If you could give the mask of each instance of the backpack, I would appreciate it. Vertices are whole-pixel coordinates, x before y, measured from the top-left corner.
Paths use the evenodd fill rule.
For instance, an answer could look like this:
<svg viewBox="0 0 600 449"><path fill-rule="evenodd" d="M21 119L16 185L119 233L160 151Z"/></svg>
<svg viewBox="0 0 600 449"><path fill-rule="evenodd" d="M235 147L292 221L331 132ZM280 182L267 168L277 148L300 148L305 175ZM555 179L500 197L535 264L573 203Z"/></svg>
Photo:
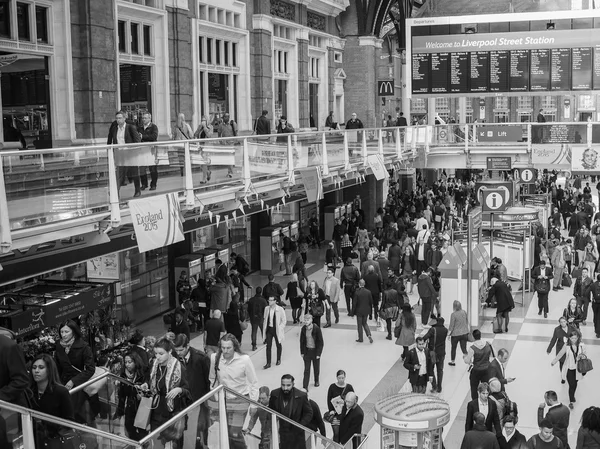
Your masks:
<svg viewBox="0 0 600 449"><path fill-rule="evenodd" d="M309 310L312 316L319 317L324 315L324 307L323 303L318 301L310 300L309 305Z"/></svg>

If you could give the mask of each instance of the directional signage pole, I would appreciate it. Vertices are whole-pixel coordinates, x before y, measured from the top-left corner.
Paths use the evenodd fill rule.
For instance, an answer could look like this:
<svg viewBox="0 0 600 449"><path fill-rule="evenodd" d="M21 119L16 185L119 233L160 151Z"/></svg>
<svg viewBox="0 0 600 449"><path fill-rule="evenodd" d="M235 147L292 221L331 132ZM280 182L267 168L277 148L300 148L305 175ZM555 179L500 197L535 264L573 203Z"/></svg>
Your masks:
<svg viewBox="0 0 600 449"><path fill-rule="evenodd" d="M471 317L471 310L472 308L471 301L473 293L472 290L472 283L471 274L473 262L472 259L472 246L471 244L473 232L477 229L478 233L478 240L481 244L481 233L482 211L479 207L471 211L468 216L468 225L466 243L467 241L467 248L466 252L467 260L467 315L469 318L469 323L473 324Z"/></svg>

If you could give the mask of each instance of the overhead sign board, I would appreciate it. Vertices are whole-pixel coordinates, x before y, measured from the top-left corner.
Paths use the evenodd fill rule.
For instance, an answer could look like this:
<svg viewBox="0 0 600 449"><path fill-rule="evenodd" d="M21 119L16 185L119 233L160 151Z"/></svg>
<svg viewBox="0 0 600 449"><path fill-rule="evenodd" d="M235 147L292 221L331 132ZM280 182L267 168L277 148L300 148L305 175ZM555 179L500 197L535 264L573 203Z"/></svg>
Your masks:
<svg viewBox="0 0 600 449"><path fill-rule="evenodd" d="M505 191L501 189L482 189L482 208L483 212L502 212L507 209Z"/></svg>
<svg viewBox="0 0 600 449"><path fill-rule="evenodd" d="M477 126L477 134L479 142L518 142L522 140L522 130L520 126Z"/></svg>
<svg viewBox="0 0 600 449"><path fill-rule="evenodd" d="M514 180L523 184L530 184L535 183L538 176L537 169L528 168L522 169L514 169Z"/></svg>
<svg viewBox="0 0 600 449"><path fill-rule="evenodd" d="M503 156L499 157L487 157L487 170L511 170L512 166L512 158L509 156Z"/></svg>
<svg viewBox="0 0 600 449"><path fill-rule="evenodd" d="M378 96L382 97L385 96L394 96L394 81L393 79L391 80L379 80L378 83Z"/></svg>
<svg viewBox="0 0 600 449"><path fill-rule="evenodd" d="M475 191L477 195L476 197L480 204L482 201L482 190L487 188L490 189L500 189L504 191L505 199L505 203L507 207L512 207L514 204L514 186L513 182L493 181L479 181L475 183Z"/></svg>

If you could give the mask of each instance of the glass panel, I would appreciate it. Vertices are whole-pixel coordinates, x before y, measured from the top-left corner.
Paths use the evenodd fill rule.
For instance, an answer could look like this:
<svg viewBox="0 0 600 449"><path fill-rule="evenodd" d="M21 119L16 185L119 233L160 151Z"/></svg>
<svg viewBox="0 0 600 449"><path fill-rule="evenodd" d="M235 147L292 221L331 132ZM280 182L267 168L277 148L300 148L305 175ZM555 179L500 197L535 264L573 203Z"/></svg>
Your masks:
<svg viewBox="0 0 600 449"><path fill-rule="evenodd" d="M216 65L220 65L221 63L221 43L222 41L217 39L216 41L215 39L215 49Z"/></svg>
<svg viewBox="0 0 600 449"><path fill-rule="evenodd" d="M396 128L382 128L383 135L382 136L383 150L384 154L396 154Z"/></svg>
<svg viewBox="0 0 600 449"><path fill-rule="evenodd" d="M184 165L184 144L171 144L162 144L153 145L145 144L139 147L115 149L115 162L117 169L117 183L121 202L133 199L137 191L142 196L162 195L166 193L179 192L185 190Z"/></svg>
<svg viewBox="0 0 600 449"><path fill-rule="evenodd" d="M110 433L104 432L100 435L94 433L94 431L83 426L74 429L59 425L41 418L33 418L33 426L35 430L35 449L42 449L48 447L71 447L78 448L82 447L93 448L130 449L141 447L133 442L127 443L124 437L119 438Z"/></svg>
<svg viewBox="0 0 600 449"><path fill-rule="evenodd" d="M0 36L2 37L11 38L11 28L10 24L11 20L10 15L10 0L0 0Z"/></svg>
<svg viewBox="0 0 600 449"><path fill-rule="evenodd" d="M248 146L250 169L251 178L256 181L285 176L288 169L288 155L287 140L288 134L283 134L276 138L260 138L254 137L248 139ZM301 153L300 147L297 144L293 146L294 155Z"/></svg>
<svg viewBox="0 0 600 449"><path fill-rule="evenodd" d="M199 53L199 62L203 63L204 61L204 47L203 49L204 41L204 37L200 36L199 39L199 43L198 47Z"/></svg>
<svg viewBox="0 0 600 449"><path fill-rule="evenodd" d="M149 56L153 55L152 54L152 43L151 39L152 35L152 27L147 25L143 25L143 35L144 55Z"/></svg>
<svg viewBox="0 0 600 449"><path fill-rule="evenodd" d="M345 158L344 155L344 133L340 131L325 132L326 137L327 151L328 165L330 168L334 167L338 167L344 165Z"/></svg>
<svg viewBox="0 0 600 449"><path fill-rule="evenodd" d="M232 43L232 64L230 64L234 67L237 67L237 45L236 43Z"/></svg>
<svg viewBox="0 0 600 449"><path fill-rule="evenodd" d="M126 52L126 23L123 21L118 21L118 47L120 52Z"/></svg>
<svg viewBox="0 0 600 449"><path fill-rule="evenodd" d="M3 410L1 419L4 421L6 428L2 430L6 432L6 438L9 444L10 448L24 448L23 435L21 421L21 414L7 410Z"/></svg>
<svg viewBox="0 0 600 449"><path fill-rule="evenodd" d="M107 154L105 150L79 150L81 151L44 153L33 155L25 155L3 156L4 179L6 186L9 215L12 229L20 229L107 211L109 202L108 189L108 169Z"/></svg>
<svg viewBox="0 0 600 449"><path fill-rule="evenodd" d="M212 46L213 40L212 38L208 38L206 39L207 43L206 51L207 55L207 60L205 61L209 64L212 64Z"/></svg>
<svg viewBox="0 0 600 449"><path fill-rule="evenodd" d="M23 3L17 3L17 22L18 36L19 40L30 40L29 10L29 4Z"/></svg>
<svg viewBox="0 0 600 449"><path fill-rule="evenodd" d="M48 29L47 16L48 8L44 7L36 6L36 22L37 42L48 43Z"/></svg>
<svg viewBox="0 0 600 449"><path fill-rule="evenodd" d="M131 23L131 53L135 54L139 54L139 37L138 33L139 29L139 25L136 23Z"/></svg>
<svg viewBox="0 0 600 449"><path fill-rule="evenodd" d="M351 163L358 162L362 159L362 149L363 131L352 131L354 130L346 132L348 143L348 148L350 160Z"/></svg>
<svg viewBox="0 0 600 449"><path fill-rule="evenodd" d="M216 73L208 73L208 88L209 110L210 117L209 118L213 124L214 132L218 133L218 124L224 113L229 111L229 75Z"/></svg>

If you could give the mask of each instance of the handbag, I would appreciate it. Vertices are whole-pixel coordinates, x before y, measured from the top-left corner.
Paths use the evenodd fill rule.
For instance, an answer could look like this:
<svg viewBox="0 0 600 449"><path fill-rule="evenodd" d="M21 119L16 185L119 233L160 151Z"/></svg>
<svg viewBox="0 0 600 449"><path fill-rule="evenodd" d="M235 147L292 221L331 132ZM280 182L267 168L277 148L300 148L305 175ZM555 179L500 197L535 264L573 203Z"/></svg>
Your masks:
<svg viewBox="0 0 600 449"><path fill-rule="evenodd" d="M244 321L242 321L240 320L239 322L241 330L244 331L248 328L248 322Z"/></svg>
<svg viewBox="0 0 600 449"><path fill-rule="evenodd" d="M577 371L583 375L592 370L593 370L593 365L591 360L587 358L586 354L582 354L580 358L577 362Z"/></svg>
<svg viewBox="0 0 600 449"><path fill-rule="evenodd" d="M432 365L437 363L437 355L435 351L436 340L437 338L437 333L435 327L433 327L434 335L434 339L433 350L430 350L429 353Z"/></svg>
<svg viewBox="0 0 600 449"><path fill-rule="evenodd" d="M98 393L102 388L106 386L107 382L107 377L103 377L105 378L99 380L92 384L84 388L83 390L88 396L92 396ZM93 375L90 380L98 377L108 371L105 368L97 366Z"/></svg>
<svg viewBox="0 0 600 449"><path fill-rule="evenodd" d="M467 335L467 341L473 343L475 340L471 331L469 331L469 333Z"/></svg>
<svg viewBox="0 0 600 449"><path fill-rule="evenodd" d="M150 422L151 411L158 406L158 396L150 397L143 396L140 401L136 414L133 426L145 430L148 426ZM156 404L154 403L156 398Z"/></svg>
<svg viewBox="0 0 600 449"><path fill-rule="evenodd" d="M578 267L576 268L574 268L571 273L571 277L576 279L581 277L582 275L582 269Z"/></svg>
<svg viewBox="0 0 600 449"><path fill-rule="evenodd" d="M550 288L549 289L550 282L546 279L537 279L535 282L534 287L535 291L539 294L544 294L548 293Z"/></svg>
<svg viewBox="0 0 600 449"><path fill-rule="evenodd" d="M85 445L82 446L82 435L77 431L73 429L60 428L57 436L51 437L50 438L47 434L44 439L44 447L50 449L69 449L76 448L85 447Z"/></svg>

